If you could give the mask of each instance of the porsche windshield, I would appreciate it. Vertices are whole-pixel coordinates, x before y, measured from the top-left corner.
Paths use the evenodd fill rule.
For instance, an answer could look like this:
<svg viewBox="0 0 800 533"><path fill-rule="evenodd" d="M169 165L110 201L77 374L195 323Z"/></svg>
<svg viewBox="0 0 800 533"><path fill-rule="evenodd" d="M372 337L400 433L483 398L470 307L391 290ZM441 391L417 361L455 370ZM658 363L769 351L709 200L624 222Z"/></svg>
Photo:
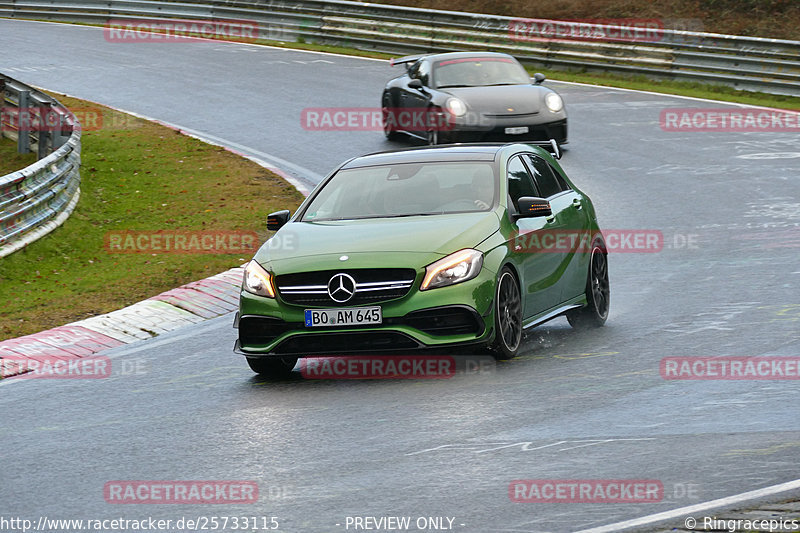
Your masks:
<svg viewBox="0 0 800 533"><path fill-rule="evenodd" d="M439 162L435 163L408 163L393 165L366 167L342 170L332 177L313 199L302 215L301 221L323 221L349 219L382 218L467 212L488 211L495 202L497 186L493 166L488 162Z"/></svg>
<svg viewBox="0 0 800 533"><path fill-rule="evenodd" d="M531 83L530 78L522 66L515 59L503 57L482 57L480 58L460 58L440 61L434 64L433 75L434 88L527 84Z"/></svg>

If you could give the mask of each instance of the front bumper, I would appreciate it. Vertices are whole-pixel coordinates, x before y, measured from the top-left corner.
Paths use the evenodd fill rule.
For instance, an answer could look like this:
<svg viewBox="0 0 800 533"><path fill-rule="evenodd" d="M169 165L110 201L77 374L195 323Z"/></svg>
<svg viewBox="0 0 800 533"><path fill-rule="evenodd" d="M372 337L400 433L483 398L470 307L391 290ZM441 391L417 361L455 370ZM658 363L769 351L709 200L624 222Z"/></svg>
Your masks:
<svg viewBox="0 0 800 533"><path fill-rule="evenodd" d="M242 291L240 297L240 312L237 316L239 336L235 349L248 356L280 356L345 355L371 353L406 353L424 350L455 350L489 342L493 337L493 317L494 275L485 269L477 278L456 285L425 291L418 291L419 279L407 295L401 298L374 304L381 306L383 321L378 325L319 327L306 327L304 319L305 307L287 304L280 299L280 295L275 299L264 298Z"/></svg>
<svg viewBox="0 0 800 533"><path fill-rule="evenodd" d="M440 133L441 137L453 142L486 142L547 141L554 138L559 144L566 144L568 140L566 118L542 123L534 123L528 118L498 118L474 124L457 122L450 125L449 129ZM519 134L507 133L507 128L523 128L528 127L528 132Z"/></svg>

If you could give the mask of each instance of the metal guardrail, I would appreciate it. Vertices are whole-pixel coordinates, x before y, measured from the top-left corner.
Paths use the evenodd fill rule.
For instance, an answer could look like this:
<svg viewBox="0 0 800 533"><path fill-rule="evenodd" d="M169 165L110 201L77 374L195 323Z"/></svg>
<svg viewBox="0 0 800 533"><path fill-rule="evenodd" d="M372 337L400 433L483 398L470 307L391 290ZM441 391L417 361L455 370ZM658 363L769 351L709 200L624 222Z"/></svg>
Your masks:
<svg viewBox="0 0 800 533"><path fill-rule="evenodd" d="M4 75L0 74L0 134L17 142L17 151L21 153L34 152L38 154L38 161L22 170L0 177L0 257L4 257L43 236L62 224L76 206L80 193L80 148L81 126L72 114L55 99L37 90Z"/></svg>
<svg viewBox="0 0 800 533"><path fill-rule="evenodd" d="M800 41L736 36L672 29L659 29L655 39L625 40L606 37L626 29L610 25L536 20L335 0L199 0L194 3L163 0L0 0L0 16L103 24L112 18L222 20L249 20L258 22L261 39L316 42L400 54L478 49L508 52L527 62L551 68L576 68L584 70L643 74L653 78L685 80L725 85L745 90L800 96ZM531 31L533 26L541 27L548 23L577 31L595 31L592 38L548 38Z"/></svg>

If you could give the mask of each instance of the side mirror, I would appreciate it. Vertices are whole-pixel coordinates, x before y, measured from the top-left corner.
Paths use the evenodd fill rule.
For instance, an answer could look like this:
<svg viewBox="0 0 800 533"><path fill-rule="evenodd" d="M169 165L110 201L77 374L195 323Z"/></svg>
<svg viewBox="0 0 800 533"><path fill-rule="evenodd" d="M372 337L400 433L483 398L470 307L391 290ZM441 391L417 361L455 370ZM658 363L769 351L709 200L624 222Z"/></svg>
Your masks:
<svg viewBox="0 0 800 533"><path fill-rule="evenodd" d="M544 74L539 73L535 73L533 77L533 83L536 84L540 84L545 81L546 78Z"/></svg>
<svg viewBox="0 0 800 533"><path fill-rule="evenodd" d="M273 231L280 229L284 225L288 222L290 214L290 210L280 210L282 211L275 212L268 215L267 220L267 229Z"/></svg>
<svg viewBox="0 0 800 533"><path fill-rule="evenodd" d="M408 87L411 88L419 90L422 90L424 86L423 85L420 79L416 78L409 80Z"/></svg>
<svg viewBox="0 0 800 533"><path fill-rule="evenodd" d="M517 216L521 218L539 217L543 216L547 217L552 216L552 210L550 204L546 199L535 197L521 197L518 201L519 212Z"/></svg>

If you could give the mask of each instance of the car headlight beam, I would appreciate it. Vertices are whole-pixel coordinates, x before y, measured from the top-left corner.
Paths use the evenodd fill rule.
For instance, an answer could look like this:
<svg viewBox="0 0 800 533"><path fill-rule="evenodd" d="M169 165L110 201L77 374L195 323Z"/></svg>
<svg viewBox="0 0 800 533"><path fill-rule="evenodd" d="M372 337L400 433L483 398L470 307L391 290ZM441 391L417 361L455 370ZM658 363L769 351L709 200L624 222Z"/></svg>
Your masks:
<svg viewBox="0 0 800 533"><path fill-rule="evenodd" d="M453 115L457 117L461 117L467 112L467 108L465 103L461 99L454 97L450 97L446 102L446 107L449 112Z"/></svg>
<svg viewBox="0 0 800 533"><path fill-rule="evenodd" d="M557 93L553 92L548 92L545 97L545 103L548 109L552 112L560 112L563 108L563 101L561 97Z"/></svg>
<svg viewBox="0 0 800 533"><path fill-rule="evenodd" d="M452 285L472 279L480 273L483 261L483 254L479 251L472 249L465 249L454 253L427 266L426 272L419 290L425 290Z"/></svg>
<svg viewBox="0 0 800 533"><path fill-rule="evenodd" d="M247 265L244 272L243 283L243 289L253 294L269 298L275 298L275 294L272 282L272 275L268 272L259 264L255 260L251 260Z"/></svg>

